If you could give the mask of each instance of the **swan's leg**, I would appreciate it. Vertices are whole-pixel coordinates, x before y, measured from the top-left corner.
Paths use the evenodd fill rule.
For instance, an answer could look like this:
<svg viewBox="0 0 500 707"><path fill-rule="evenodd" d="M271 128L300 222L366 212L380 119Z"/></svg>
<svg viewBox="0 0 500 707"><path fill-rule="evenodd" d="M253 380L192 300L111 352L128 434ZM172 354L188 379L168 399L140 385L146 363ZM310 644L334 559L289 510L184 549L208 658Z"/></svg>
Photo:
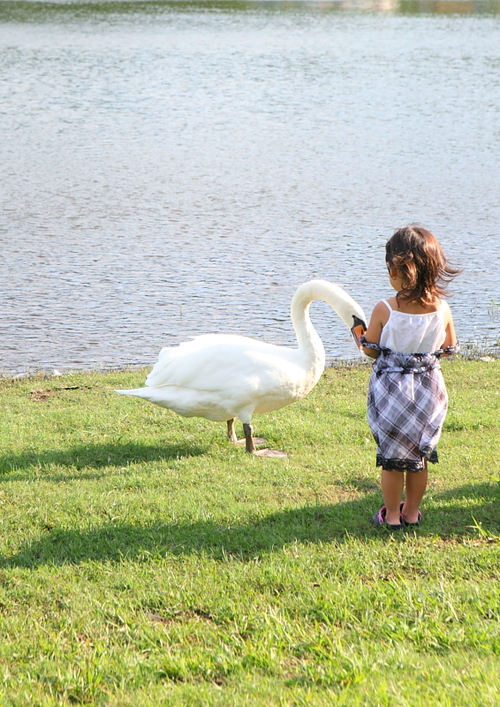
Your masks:
<svg viewBox="0 0 500 707"><path fill-rule="evenodd" d="M229 441L234 443L238 442L237 436L235 430L235 418L231 418L231 419L227 421L227 436Z"/></svg>
<svg viewBox="0 0 500 707"><path fill-rule="evenodd" d="M233 443L242 444L247 444L246 437L242 439L238 439L236 434L235 427L235 417L227 421L227 436L229 441ZM252 437L254 444L265 444L266 442L265 438L256 437Z"/></svg>
<svg viewBox="0 0 500 707"><path fill-rule="evenodd" d="M247 423L243 423L243 427L245 436L246 448L246 452L254 454L256 451L256 449L253 437L253 430L251 424Z"/></svg>
<svg viewBox="0 0 500 707"><path fill-rule="evenodd" d="M274 456L285 457L288 455L286 453L281 451L269 449L261 449L257 450L255 446L255 440L253 436L253 432L252 427L250 423L244 423L243 425L245 437L246 447L246 452L259 456Z"/></svg>

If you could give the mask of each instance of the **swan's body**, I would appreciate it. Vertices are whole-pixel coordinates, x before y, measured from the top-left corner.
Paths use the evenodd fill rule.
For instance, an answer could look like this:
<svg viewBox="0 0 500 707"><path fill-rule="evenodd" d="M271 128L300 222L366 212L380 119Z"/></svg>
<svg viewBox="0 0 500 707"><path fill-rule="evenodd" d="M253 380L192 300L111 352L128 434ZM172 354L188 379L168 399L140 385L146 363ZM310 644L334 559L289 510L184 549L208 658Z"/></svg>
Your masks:
<svg viewBox="0 0 500 707"><path fill-rule="evenodd" d="M303 398L317 383L325 367L325 353L323 345L311 322L308 311L310 303L316 299L324 300L336 311L349 328L366 321L362 308L339 286L322 280L314 280L300 286L292 299L291 315L298 342L296 349L273 345L243 336L212 334L199 336L178 346L161 349L158 360L146 380L146 388L116 391L122 394L140 397L158 405L168 408L185 417L197 416L216 421L228 421L228 436L235 442L233 422L236 417L243 421L248 451L255 452L251 428L251 418L254 413L264 413L282 408Z"/></svg>

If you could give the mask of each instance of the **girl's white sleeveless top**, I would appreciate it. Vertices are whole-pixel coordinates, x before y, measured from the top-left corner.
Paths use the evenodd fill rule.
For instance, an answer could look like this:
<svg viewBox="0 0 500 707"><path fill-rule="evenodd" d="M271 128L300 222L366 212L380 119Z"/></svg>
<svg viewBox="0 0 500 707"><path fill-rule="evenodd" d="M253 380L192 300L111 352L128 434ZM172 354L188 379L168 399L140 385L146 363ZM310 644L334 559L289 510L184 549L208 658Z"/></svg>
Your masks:
<svg viewBox="0 0 500 707"><path fill-rule="evenodd" d="M444 316L447 306L446 302L442 301L440 308L434 312L419 315L401 312L393 309L386 300L383 300L390 312L389 319L382 329L379 346L388 348L395 352L408 353L429 353L440 349L445 340L446 334L444 322Z"/></svg>

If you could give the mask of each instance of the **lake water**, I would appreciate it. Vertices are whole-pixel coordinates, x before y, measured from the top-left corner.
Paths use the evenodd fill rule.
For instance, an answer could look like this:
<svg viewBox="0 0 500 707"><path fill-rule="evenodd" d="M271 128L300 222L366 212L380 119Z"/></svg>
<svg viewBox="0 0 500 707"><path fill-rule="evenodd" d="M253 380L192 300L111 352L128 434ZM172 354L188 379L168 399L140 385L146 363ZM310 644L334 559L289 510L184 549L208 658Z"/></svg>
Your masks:
<svg viewBox="0 0 500 707"><path fill-rule="evenodd" d="M306 280L319 277L341 283L369 314L377 300L390 294L384 263L384 243L396 227L419 220L437 234L450 258L465 270L454 283L452 305L460 339L471 346L492 347L498 340L500 292L500 2L395 2L347 2L132 2L88 3L0 2L0 276L0 372L10 374L39 370L66 370L153 364L160 348L208 332L240 333L285 345L295 345L288 307L295 288ZM330 360L359 357L344 325L325 303L313 303L312 314Z"/></svg>

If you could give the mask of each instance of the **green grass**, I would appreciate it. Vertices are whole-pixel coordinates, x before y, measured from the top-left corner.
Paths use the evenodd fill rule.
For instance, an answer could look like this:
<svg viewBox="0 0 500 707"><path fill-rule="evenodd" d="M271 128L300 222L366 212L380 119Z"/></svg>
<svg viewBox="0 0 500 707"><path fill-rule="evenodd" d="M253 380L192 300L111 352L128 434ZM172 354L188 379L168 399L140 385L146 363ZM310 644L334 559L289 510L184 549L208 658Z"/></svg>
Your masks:
<svg viewBox="0 0 500 707"><path fill-rule="evenodd" d="M422 507L425 522L419 530L395 534L371 526L369 519L381 503L373 444L366 421L365 400L370 366L329 368L316 389L299 404L255 419L256 433L266 437L270 446L290 452L288 459L254 458L225 440L225 425L198 419L187 420L145 402L116 395L113 388L141 387L146 373L137 371L0 382L0 706L105 705L111 707L205 706L376 706L422 707L430 705L479 707L500 706L500 362L456 360L443 363L450 397L450 409L440 445L441 463L431 468L429 488Z"/></svg>

